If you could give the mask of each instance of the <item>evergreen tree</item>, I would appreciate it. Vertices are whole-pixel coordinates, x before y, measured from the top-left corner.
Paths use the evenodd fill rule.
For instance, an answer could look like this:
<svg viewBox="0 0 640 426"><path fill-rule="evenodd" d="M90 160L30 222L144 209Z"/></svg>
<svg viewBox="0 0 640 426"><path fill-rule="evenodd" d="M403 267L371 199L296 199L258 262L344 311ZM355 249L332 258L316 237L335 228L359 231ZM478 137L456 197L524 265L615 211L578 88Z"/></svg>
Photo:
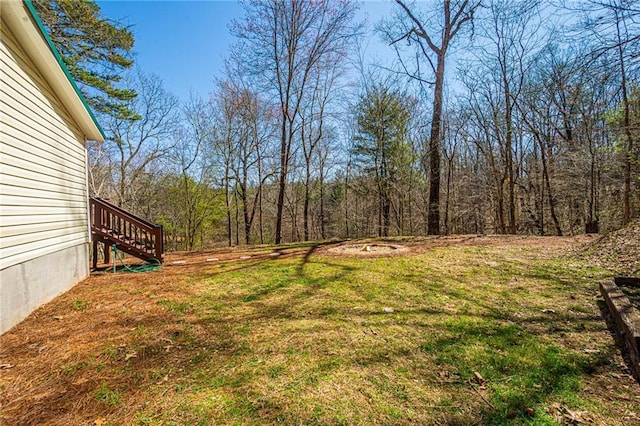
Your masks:
<svg viewBox="0 0 640 426"><path fill-rule="evenodd" d="M377 188L379 203L379 217L378 232L379 236L388 236L391 216L392 194L395 185L401 177L410 157L410 148L407 140L409 123L411 115L411 104L406 95L384 86L375 86L362 97L357 107L357 134L354 142L354 154L363 167L364 171L373 175Z"/></svg>
<svg viewBox="0 0 640 426"><path fill-rule="evenodd" d="M124 119L134 119L139 118L126 107L126 102L134 98L137 94L131 89L119 87L123 72L131 67L134 61L131 59L134 40L132 32L125 26L101 15L100 8L93 0L35 0L34 5L52 40L60 53L65 64L92 108L96 111Z"/></svg>

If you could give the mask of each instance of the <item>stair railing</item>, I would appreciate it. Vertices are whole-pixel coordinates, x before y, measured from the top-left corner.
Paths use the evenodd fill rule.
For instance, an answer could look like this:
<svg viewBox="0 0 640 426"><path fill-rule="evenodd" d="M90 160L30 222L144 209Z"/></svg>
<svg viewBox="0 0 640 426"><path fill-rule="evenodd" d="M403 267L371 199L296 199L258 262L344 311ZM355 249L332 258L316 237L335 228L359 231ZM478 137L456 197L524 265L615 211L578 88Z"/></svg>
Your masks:
<svg viewBox="0 0 640 426"><path fill-rule="evenodd" d="M119 241L128 246L134 251L139 250L141 255L158 260L162 263L164 250L163 229L161 225L156 225L136 216L117 206L108 202L103 199L91 197L90 199L91 223L92 233L111 240Z"/></svg>

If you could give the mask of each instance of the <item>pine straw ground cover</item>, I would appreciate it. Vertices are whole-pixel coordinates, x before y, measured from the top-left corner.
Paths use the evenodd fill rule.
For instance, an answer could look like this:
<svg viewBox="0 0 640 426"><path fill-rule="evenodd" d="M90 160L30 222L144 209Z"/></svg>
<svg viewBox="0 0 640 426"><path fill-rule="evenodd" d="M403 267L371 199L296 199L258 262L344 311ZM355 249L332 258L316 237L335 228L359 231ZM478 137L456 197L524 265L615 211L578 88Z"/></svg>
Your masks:
<svg viewBox="0 0 640 426"><path fill-rule="evenodd" d="M0 338L0 383L1 423L9 425L232 424L438 424L442 425L503 424L574 424L625 425L640 424L640 386L632 379L603 317L604 305L597 292L597 281L613 273L576 258L574 251L586 238L461 237L457 238L393 240L411 250L394 257L343 257L329 251L330 245L297 245L277 248L281 256L268 256L276 248L260 247L243 253L230 251L172 255L162 271L139 274L97 274L42 308ZM171 264L179 258L187 261L184 265Z"/></svg>

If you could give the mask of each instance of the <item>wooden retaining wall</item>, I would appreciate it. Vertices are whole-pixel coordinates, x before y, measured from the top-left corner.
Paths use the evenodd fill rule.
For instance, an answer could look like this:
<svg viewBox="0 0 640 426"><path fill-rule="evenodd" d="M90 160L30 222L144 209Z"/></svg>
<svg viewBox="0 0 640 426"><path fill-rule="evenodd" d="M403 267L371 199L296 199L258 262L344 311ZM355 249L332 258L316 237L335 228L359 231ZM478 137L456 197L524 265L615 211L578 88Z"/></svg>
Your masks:
<svg viewBox="0 0 640 426"><path fill-rule="evenodd" d="M626 295L619 288L617 284L638 287L640 287L640 278L624 277L616 277L615 280L608 280L600 283L600 291L606 302L614 320L618 331L622 336L629 351L633 373L640 381L640 314L634 307Z"/></svg>

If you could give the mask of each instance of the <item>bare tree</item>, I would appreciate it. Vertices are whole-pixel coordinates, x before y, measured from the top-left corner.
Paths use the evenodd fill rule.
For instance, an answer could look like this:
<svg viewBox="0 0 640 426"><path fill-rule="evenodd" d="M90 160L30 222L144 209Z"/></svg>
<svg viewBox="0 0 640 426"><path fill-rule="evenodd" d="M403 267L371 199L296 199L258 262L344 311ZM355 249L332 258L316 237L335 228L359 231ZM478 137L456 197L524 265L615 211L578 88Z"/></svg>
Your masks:
<svg viewBox="0 0 640 426"><path fill-rule="evenodd" d="M176 143L172 158L177 167L177 177L179 181L177 200L179 204L178 209L184 235L184 246L185 250L191 250L195 247L197 237L206 221L210 220L214 216L217 197L213 187L215 180L215 172L211 153L216 132L214 118L215 114L214 105L193 95L183 107L183 114L184 120L182 129L176 133Z"/></svg>
<svg viewBox="0 0 640 426"><path fill-rule="evenodd" d="M232 78L230 72L227 80L219 81L215 101L218 105L216 120L218 130L214 145L224 171L223 182L227 215L227 228L228 244L232 243L233 234L238 245L240 241L240 228L242 231L244 244L250 244L253 225L257 216L260 233L259 240L264 241L262 230L262 202L264 183L275 174L264 162L269 159L271 146L270 140L273 135L273 127L270 121L270 107L240 78ZM236 233L231 232L235 223ZM235 219L231 213L235 213Z"/></svg>
<svg viewBox="0 0 640 426"><path fill-rule="evenodd" d="M309 240L310 232L310 209L312 177L315 158L319 156L319 165L320 181L324 179L323 174L326 168L324 162L327 156L327 152L320 152L322 142L325 137L327 124L329 103L336 89L336 82L339 76L341 63L332 60L326 62L320 67L312 78L309 96L303 105L301 113L300 134L305 171L304 180L305 189L303 212L303 223L304 241Z"/></svg>
<svg viewBox="0 0 640 426"><path fill-rule="evenodd" d="M628 39L627 28L624 23L625 15L628 15L628 11L624 8L624 4L613 4L612 2L611 7L614 17L615 27L615 41L620 70L621 93L622 99L622 126L626 140L624 160L623 207L623 224L625 225L629 223L631 219L631 178L632 160L634 148L634 139L631 128L631 109L629 95L629 88L627 72L627 65L625 61L625 46ZM636 15L640 16L640 12L636 11Z"/></svg>
<svg viewBox="0 0 640 426"><path fill-rule="evenodd" d="M355 2L323 0L317 1L274 0L263 1L255 0L248 0L243 3L246 15L243 21L235 21L231 31L240 41L233 51L241 63L246 64L252 74L261 76L268 90L272 92L278 100L280 112L280 133L279 174L275 238L276 245L280 243L282 238L282 220L290 162L295 136L298 131L302 103L306 93L312 89L311 77L322 60L329 57L344 58L349 47L349 41L355 32L352 22L357 7Z"/></svg>
<svg viewBox="0 0 640 426"><path fill-rule="evenodd" d="M248 245L251 241L251 232L265 181L271 177L272 173L265 173L263 166L264 153L270 136L270 129L265 121L263 105L257 94L246 88L239 88L239 92L235 93L236 106L239 129L236 133L237 137L235 153L236 160L232 167L237 185L237 194L240 199L242 210L244 241Z"/></svg>
<svg viewBox="0 0 640 426"><path fill-rule="evenodd" d="M429 162L429 170L428 233L432 235L440 235L440 159L442 116L444 98L445 66L447 54L453 41L460 31L466 24L471 22L475 11L480 6L480 1L461 0L457 1L443 0L436 19L440 22L437 29L429 31L429 24L434 20L435 16L427 17L423 16L415 3L410 3L403 0L395 0L404 13L397 22L400 27L394 28L387 27L384 31L389 42L394 45L404 71L411 77L434 86L433 95L431 122L428 150ZM410 70L404 62L397 46L399 42L405 40L408 44L415 43L416 49L416 57L426 61L435 80L428 80L423 74L419 60L415 70ZM433 34L440 34L440 40Z"/></svg>
<svg viewBox="0 0 640 426"><path fill-rule="evenodd" d="M215 97L217 115L215 119L217 124L217 137L213 140L214 151L219 162L221 162L220 167L222 174L221 182L224 189L225 208L226 216L226 228L227 242L228 246L233 246L232 217L232 195L231 191L232 185L232 177L233 161L235 160L234 151L235 150L234 143L237 137L236 133L238 129L235 122L237 116L233 96L233 88L227 83L222 81L218 86Z"/></svg>
<svg viewBox="0 0 640 426"><path fill-rule="evenodd" d="M105 144L108 153L107 157L111 168L112 190L118 205L135 210L140 209L142 202L141 195L145 188L146 183L141 183L155 161L164 157L173 147L172 137L179 122L178 99L165 90L159 77L136 70L130 79L132 86L136 88L138 96L128 102L127 107L141 118L133 120L110 116L105 118L108 139Z"/></svg>
<svg viewBox="0 0 640 426"><path fill-rule="evenodd" d="M616 123L624 140L623 144L622 166L623 170L622 185L622 224L628 224L632 216L632 180L634 157L634 139L638 138L633 134L630 92L634 83L632 75L637 76L640 54L639 42L640 36L640 2L636 0L590 0L586 2L579 3L576 7L585 16L583 26L591 35L595 41L592 55L594 63L604 57L608 58L604 72L610 72L610 68L617 68L617 74L619 85L620 116Z"/></svg>
<svg viewBox="0 0 640 426"><path fill-rule="evenodd" d="M495 183L496 215L499 231L514 234L518 231L518 203L516 191L518 183L518 151L522 160L524 151L518 148L523 145L517 107L526 80L528 69L532 63L531 59L537 51L540 39L538 35L539 22L538 17L538 2L534 0L524 0L508 3L497 1L488 2L486 12L477 20L480 29L474 55L463 72L463 79L468 91L468 99L472 106L475 125L483 129L476 142L483 141L478 147L488 159Z"/></svg>

